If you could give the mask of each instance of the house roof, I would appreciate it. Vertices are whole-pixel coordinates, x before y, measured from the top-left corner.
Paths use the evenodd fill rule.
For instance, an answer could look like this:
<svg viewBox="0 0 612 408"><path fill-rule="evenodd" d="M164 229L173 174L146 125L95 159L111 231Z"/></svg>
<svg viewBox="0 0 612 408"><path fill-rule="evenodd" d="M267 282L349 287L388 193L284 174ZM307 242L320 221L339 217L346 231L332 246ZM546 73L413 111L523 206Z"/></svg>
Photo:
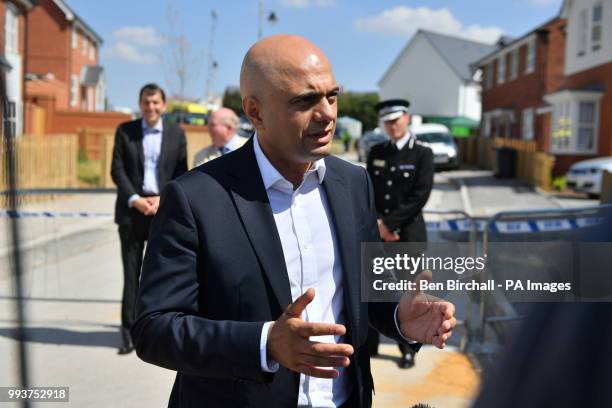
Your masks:
<svg viewBox="0 0 612 408"><path fill-rule="evenodd" d="M495 49L495 46L487 44L427 31L422 31L425 37L429 40L439 53L460 77L466 81L471 81L473 76L472 72L470 68L470 63Z"/></svg>
<svg viewBox="0 0 612 408"><path fill-rule="evenodd" d="M14 2L20 4L24 9L28 10L32 9L35 5L35 0L14 0Z"/></svg>
<svg viewBox="0 0 612 408"><path fill-rule="evenodd" d="M67 89L67 85L65 82L55 79L41 79L27 80L25 83L25 94L29 96L44 95L50 96L54 96L59 93L64 91Z"/></svg>
<svg viewBox="0 0 612 408"><path fill-rule="evenodd" d="M513 39L509 37L506 37L497 42L497 47L491 52L472 62L471 67L475 69L488 60L492 57L506 49L515 47L517 45L527 40L531 36L538 32L542 32L544 29L544 27L554 22L560 18L559 16L555 16L544 23L539 25L535 28L529 31L525 34L517 38Z"/></svg>
<svg viewBox="0 0 612 408"><path fill-rule="evenodd" d="M0 54L0 69L2 69L4 71L10 71L12 68L12 66L8 61L3 54Z"/></svg>
<svg viewBox="0 0 612 408"><path fill-rule="evenodd" d="M81 75L81 85L91 87L96 87L99 83L103 74L103 67L101 66L87 65L82 68Z"/></svg>
<svg viewBox="0 0 612 408"><path fill-rule="evenodd" d="M423 36L432 46L458 76L465 81L472 81L473 76L470 67L471 62L478 59L494 50L495 46L487 44L425 30L418 30L384 74L379 83L383 82L393 69L410 46L419 35Z"/></svg>
<svg viewBox="0 0 612 408"><path fill-rule="evenodd" d="M101 36L94 31L89 25L72 10L65 1L61 0L52 0L53 3L61 10L65 17L69 21L74 21L75 26L80 29L91 37L99 44L103 44L103 40Z"/></svg>

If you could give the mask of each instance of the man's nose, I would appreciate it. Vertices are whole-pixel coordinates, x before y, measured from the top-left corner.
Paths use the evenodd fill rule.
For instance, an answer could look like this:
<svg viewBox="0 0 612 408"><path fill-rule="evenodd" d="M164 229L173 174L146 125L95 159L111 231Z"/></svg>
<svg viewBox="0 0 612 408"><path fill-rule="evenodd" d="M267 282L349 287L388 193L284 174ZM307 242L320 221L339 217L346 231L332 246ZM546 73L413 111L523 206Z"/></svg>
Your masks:
<svg viewBox="0 0 612 408"><path fill-rule="evenodd" d="M315 107L314 116L314 120L321 122L329 122L335 120L337 112L335 104L330 104L327 98L322 98L318 105Z"/></svg>

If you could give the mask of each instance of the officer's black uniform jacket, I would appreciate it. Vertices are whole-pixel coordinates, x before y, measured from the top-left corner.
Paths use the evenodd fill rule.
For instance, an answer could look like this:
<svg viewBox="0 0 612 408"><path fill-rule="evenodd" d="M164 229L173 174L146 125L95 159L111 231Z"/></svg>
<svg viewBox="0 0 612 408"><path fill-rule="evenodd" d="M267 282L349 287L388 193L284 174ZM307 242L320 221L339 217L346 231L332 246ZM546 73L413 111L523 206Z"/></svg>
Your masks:
<svg viewBox="0 0 612 408"><path fill-rule="evenodd" d="M431 149L421 144L412 135L410 139L399 152L393 141L389 141L373 146L368 156L367 163L367 170L373 182L375 197L376 208L378 215L389 229L399 233L401 242L423 242L427 240L426 228L422 214L422 210L428 200L433 184L434 169L433 162L433 154Z"/></svg>

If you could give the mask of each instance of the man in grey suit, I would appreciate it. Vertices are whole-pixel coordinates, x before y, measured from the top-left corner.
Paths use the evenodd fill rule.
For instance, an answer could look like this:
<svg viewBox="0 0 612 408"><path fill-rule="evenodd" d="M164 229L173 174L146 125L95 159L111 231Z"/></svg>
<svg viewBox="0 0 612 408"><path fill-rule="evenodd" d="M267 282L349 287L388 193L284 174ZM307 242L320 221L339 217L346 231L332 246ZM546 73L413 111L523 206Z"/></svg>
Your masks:
<svg viewBox="0 0 612 408"><path fill-rule="evenodd" d="M198 166L220 156L228 153L242 146L248 139L240 136L236 132L239 126L239 119L235 112L228 108L223 107L213 112L212 112L208 119L208 129L212 140L212 144L202 149L195 154L194 159L194 167Z"/></svg>

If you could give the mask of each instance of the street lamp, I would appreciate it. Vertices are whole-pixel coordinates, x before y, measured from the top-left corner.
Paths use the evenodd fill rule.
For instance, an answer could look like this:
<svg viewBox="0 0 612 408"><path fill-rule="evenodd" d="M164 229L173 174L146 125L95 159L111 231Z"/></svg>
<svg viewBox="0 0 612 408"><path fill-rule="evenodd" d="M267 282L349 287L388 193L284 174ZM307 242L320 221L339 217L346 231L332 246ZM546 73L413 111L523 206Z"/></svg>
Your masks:
<svg viewBox="0 0 612 408"><path fill-rule="evenodd" d="M277 23L278 19L274 11L268 11L264 10L263 0L259 0L259 8L258 31L258 39L262 39L262 34L264 19L271 24Z"/></svg>

